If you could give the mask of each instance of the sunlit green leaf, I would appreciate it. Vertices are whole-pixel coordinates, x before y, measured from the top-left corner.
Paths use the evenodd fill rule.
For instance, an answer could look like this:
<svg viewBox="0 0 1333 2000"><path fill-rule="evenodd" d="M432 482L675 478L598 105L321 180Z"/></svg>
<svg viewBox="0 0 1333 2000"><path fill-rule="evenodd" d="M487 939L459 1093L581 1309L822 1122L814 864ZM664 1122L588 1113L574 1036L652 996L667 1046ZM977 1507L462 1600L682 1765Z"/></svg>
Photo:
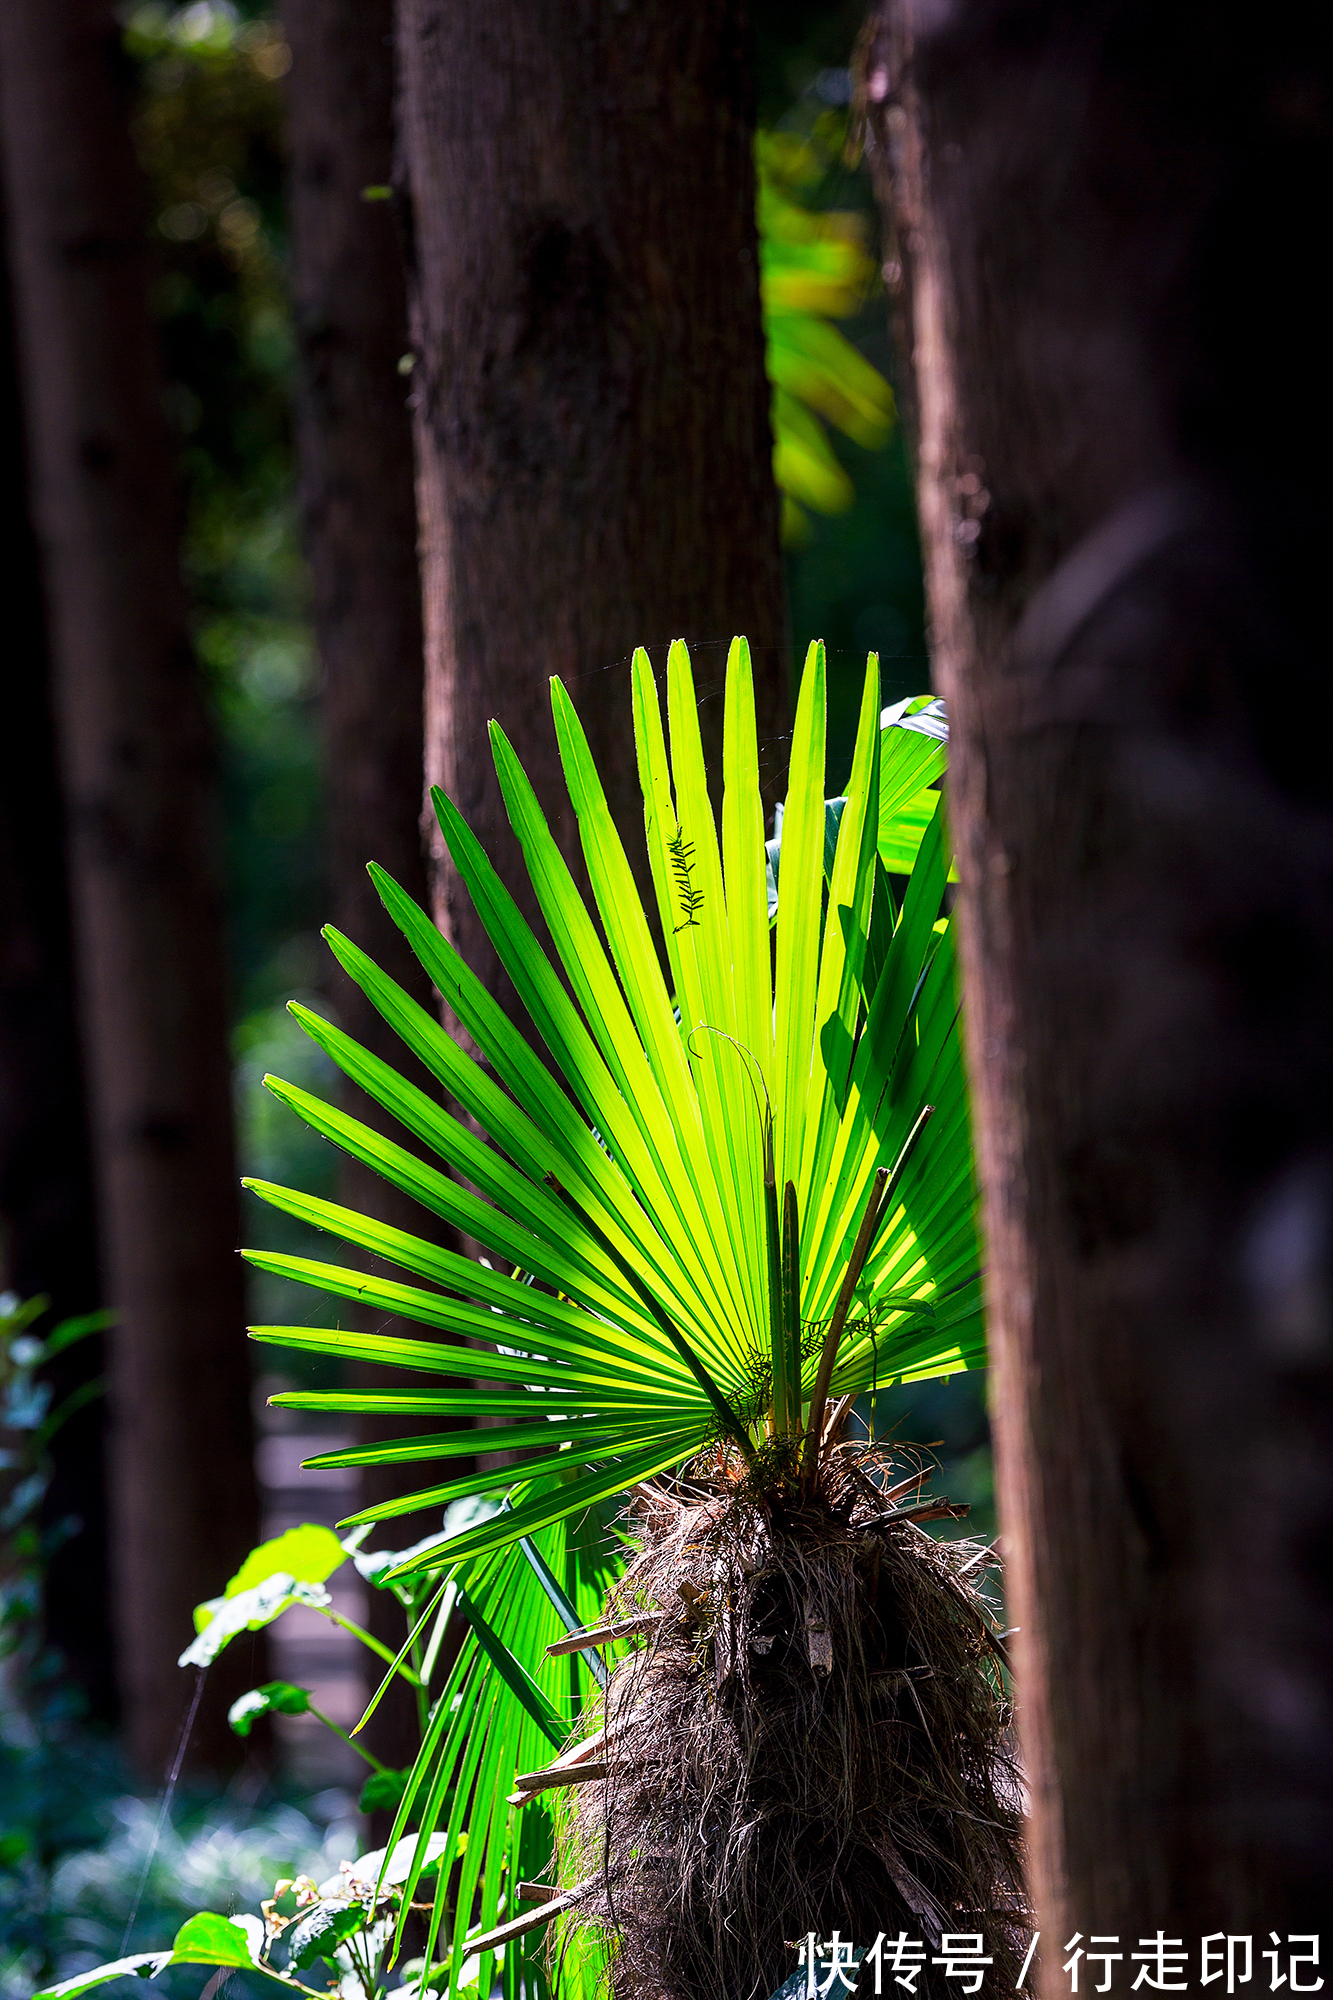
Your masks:
<svg viewBox="0 0 1333 2000"><path fill-rule="evenodd" d="M234 1701L228 1711L228 1724L238 1736L247 1737L257 1721L270 1714L294 1715L308 1713L310 1706L309 1691L287 1682L273 1681L251 1690Z"/></svg>
<svg viewBox="0 0 1333 2000"><path fill-rule="evenodd" d="M320 1610L332 1603L325 1587L278 1571L253 1588L197 1606L195 1614L199 1627L196 1638L180 1657L178 1664L207 1667L240 1632L260 1630L297 1603Z"/></svg>
<svg viewBox="0 0 1333 2000"><path fill-rule="evenodd" d="M288 1942L290 1965L297 1970L307 1969L320 1960L333 1960L340 1945L366 1927L368 1910L362 1902L343 1899L322 1900L304 1916L291 1933Z"/></svg>
<svg viewBox="0 0 1333 2000"><path fill-rule="evenodd" d="M225 1588L224 1595L229 1598L251 1589L275 1574L284 1573L299 1581L323 1584L347 1557L337 1536L324 1525L306 1523L259 1545L252 1550Z"/></svg>

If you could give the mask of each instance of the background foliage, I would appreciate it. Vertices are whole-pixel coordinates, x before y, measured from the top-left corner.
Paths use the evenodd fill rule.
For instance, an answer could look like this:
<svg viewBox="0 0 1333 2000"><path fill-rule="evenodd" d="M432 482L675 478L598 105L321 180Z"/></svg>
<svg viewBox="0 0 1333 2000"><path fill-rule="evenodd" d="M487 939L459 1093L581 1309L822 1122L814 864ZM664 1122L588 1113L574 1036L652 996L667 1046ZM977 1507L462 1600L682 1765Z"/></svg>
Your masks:
<svg viewBox="0 0 1333 2000"><path fill-rule="evenodd" d="M127 15L126 43L141 79L135 139L149 187L155 307L168 369L167 406L179 440L184 496L183 549L195 635L223 748L236 1085L242 1161L250 1175L331 1194L334 1156L259 1088L271 1069L320 1094L333 1086L332 1064L296 1030L284 1006L293 997L329 1010L318 927L329 907L322 857L324 796L317 677L297 535L291 408L294 344L286 289L282 138L283 82L290 60L275 11L252 1L196 0L190 6L140 5ZM865 375L869 405L841 429L835 409L823 437L836 516L807 506L788 542L788 577L795 656L822 635L828 655L828 792L846 781L866 650L879 650L886 701L925 685L922 593L910 482L900 433ZM865 176L845 162L841 144L848 55L861 10L795 4L765 8L756 37L771 243L781 236L778 201L816 220L812 238L835 249L842 267L816 302L871 370L892 378L873 204ZM123 1799L123 1776L109 1757L75 1781L79 1757L50 1717L47 1746L12 1741L3 1749L5 1909L26 1911L9 1974L21 1982L63 1938L94 1959L115 1948L146 1821ZM206 1862L231 1847L237 1883L322 1848L319 1819L281 1817L259 1823L253 1860L245 1860L234 1825L250 1813L241 1800L214 1816L189 1807L151 1875L133 1942L163 1934L162 1912L217 1902ZM944 1441L951 1491L982 1503L976 1526L985 1533L989 1489L984 1414L974 1378L879 1396L878 1423L903 1435ZM249 1239L278 1252L310 1249L312 1232L272 1210L251 1210ZM273 1321L290 1308L290 1288L256 1273L255 1317ZM307 1387L333 1379L320 1363L302 1363L292 1377Z"/></svg>

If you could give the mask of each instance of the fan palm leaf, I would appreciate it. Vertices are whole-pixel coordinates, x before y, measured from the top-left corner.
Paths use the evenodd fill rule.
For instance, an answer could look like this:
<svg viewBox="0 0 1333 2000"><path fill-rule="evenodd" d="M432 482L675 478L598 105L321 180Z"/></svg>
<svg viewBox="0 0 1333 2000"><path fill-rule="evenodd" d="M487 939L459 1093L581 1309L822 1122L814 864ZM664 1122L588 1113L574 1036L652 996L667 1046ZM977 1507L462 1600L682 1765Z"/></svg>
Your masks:
<svg viewBox="0 0 1333 2000"><path fill-rule="evenodd" d="M386 1442L338 1455L339 1463L445 1461L454 1452L528 1452L524 1465L437 1483L351 1518L371 1522L503 1485L513 1506L406 1557L401 1571L452 1564L534 1534L720 1443L743 1468L794 1466L858 1226L896 1162L895 1180L838 1329L828 1388L835 1396L975 1365L982 1356L973 1193L946 892L947 856L937 775L943 748L928 714L888 717L903 826L885 810L877 661L868 665L853 767L827 865L823 647L812 647L799 695L777 873L778 907L771 926L749 653L738 639L728 661L720 842L709 800L688 651L677 642L667 662L667 729L648 656L634 656L634 716L649 860L666 970L572 701L553 681L553 715L591 889L590 912L503 731L491 726L497 775L554 952L547 956L456 807L434 798L447 848L551 1063L547 1066L425 914L380 870L372 871L386 906L485 1061L475 1061L347 938L325 932L336 955L460 1115L303 1007L296 1017L345 1074L444 1164L433 1167L349 1114L273 1078L269 1086L312 1127L485 1247L487 1263L298 1192L250 1182L260 1197L383 1261L393 1276L293 1256L248 1252L257 1267L440 1333L444 1340L293 1326L254 1328L257 1339L428 1377L418 1389L283 1394L290 1407L440 1419L440 1437ZM499 1418L486 1433L448 1431L454 1418ZM900 908L885 870L912 863Z"/></svg>

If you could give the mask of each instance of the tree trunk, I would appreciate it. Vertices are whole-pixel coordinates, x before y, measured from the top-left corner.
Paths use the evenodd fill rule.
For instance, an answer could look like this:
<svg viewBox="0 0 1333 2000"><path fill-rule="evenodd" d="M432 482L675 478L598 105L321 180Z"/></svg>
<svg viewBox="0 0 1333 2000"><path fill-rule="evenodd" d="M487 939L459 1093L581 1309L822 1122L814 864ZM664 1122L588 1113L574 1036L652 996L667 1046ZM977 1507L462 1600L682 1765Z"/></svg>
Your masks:
<svg viewBox="0 0 1333 2000"><path fill-rule="evenodd" d="M964 983L988 1239L997 1460L1023 1739L1033 1798L1033 1872L1049 1995L1068 1992L1065 1939L1117 1933L1124 1956L1160 1928L1186 1942L1194 1985L1201 1935L1224 1930L1268 1939L1317 1930L1331 1891L1333 1752L1327 1550L1333 1529L1333 768L1314 718L1326 697L1322 455L1309 447L1311 397L1325 370L1310 253L1328 162L1328 90L1311 18L1232 38L1200 7L893 0L862 47L874 158L903 273L902 315L912 353L935 672L952 718L951 807L960 863Z"/></svg>
<svg viewBox="0 0 1333 2000"><path fill-rule="evenodd" d="M127 75L115 15L104 0L53 0L43 7L4 7L0 43L9 226L38 533L43 560L69 840L76 945L109 1298L121 1316L111 1344L110 1465L118 1658L127 1741L142 1772L158 1776L173 1747L190 1691L174 1660L191 1633L191 1606L217 1591L253 1541L257 1525L227 1061L227 1003L212 797L212 754L177 569L178 524L148 309L145 231L127 124ZM219 1762L230 1753L224 1697L255 1664L239 1646L214 1671L194 1742L198 1762Z"/></svg>
<svg viewBox="0 0 1333 2000"><path fill-rule="evenodd" d="M8 765L0 796L0 1290L50 1298L50 1309L39 1330L46 1333L63 1318L95 1310L100 1300L90 1146L74 997L64 830L50 694L44 610L28 497L6 257L0 248L0 557L11 669L7 682ZM56 1434L44 1525L61 1537L44 1579L44 1630L98 1721L114 1719L115 1701L107 1564L104 1410L96 1401L77 1412ZM53 1410L104 1371L103 1340L97 1335L70 1348L48 1368Z"/></svg>
<svg viewBox="0 0 1333 2000"><path fill-rule="evenodd" d="M484 730L498 716L549 812L557 840L581 878L573 813L565 807L546 683L559 673L581 711L614 814L636 853L642 812L634 759L628 665L633 646L690 639L705 696L716 693L732 633L747 633L755 654L760 742L783 771L785 614L759 300L749 75L741 0L705 0L686 8L661 0L627 11L608 0L503 0L479 10L431 0L398 0L404 147L412 247L413 394L426 642L426 774L459 804L531 917L532 897L516 863ZM502 991L494 955L431 830L436 920L495 991ZM720 750L721 701L704 702L706 748Z"/></svg>
<svg viewBox="0 0 1333 2000"><path fill-rule="evenodd" d="M301 362L297 436L306 547L313 585L315 632L321 664L334 922L425 1007L433 1005L430 983L378 899L365 867L374 858L421 904L429 900L420 825L423 758L421 614L408 383L398 367L408 345L406 293L399 234L387 195L393 167L393 0L284 0L284 24L293 53L288 122L294 301ZM341 1162L339 1198L352 1208L407 1231L434 1233L421 1207L356 1162ZM404 1048L357 986L337 971L333 991L339 1021L352 1036L392 1065L401 1065ZM391 1764L411 1762L417 1720L410 1692L397 1683L372 1718L370 1748ZM374 1504L410 1489L398 1468L386 1466L363 1474L360 1505ZM397 1602L376 1591L369 1606L372 1629L396 1650L403 1636ZM359 1092L347 1092L354 1114L404 1144L403 1130Z"/></svg>

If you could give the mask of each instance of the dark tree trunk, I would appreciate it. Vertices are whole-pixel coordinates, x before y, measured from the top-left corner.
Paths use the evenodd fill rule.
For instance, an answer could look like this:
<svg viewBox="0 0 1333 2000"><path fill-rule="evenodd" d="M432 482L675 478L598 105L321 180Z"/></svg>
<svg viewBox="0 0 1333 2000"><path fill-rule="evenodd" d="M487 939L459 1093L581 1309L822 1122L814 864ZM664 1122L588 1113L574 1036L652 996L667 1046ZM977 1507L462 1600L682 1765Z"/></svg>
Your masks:
<svg viewBox="0 0 1333 2000"><path fill-rule="evenodd" d="M90 1147L74 998L64 828L51 707L44 610L28 497L6 257L0 247L0 549L10 666L6 687L8 758L0 799L0 1288L51 1300L43 1333L68 1316L93 1311L100 1301ZM92 1402L69 1419L53 1443L54 1470L46 1501L45 1526L62 1536L44 1579L44 1630L99 1722L114 1718L115 1700L109 1600L103 1407ZM103 1339L91 1336L54 1360L49 1371L53 1410L104 1371Z"/></svg>
<svg viewBox="0 0 1333 2000"><path fill-rule="evenodd" d="M895 0L862 51L875 160L904 275L903 317L913 361L935 670L952 715L951 800L960 861L964 978L989 1249L997 1452L1024 1745L1032 1787L1034 1884L1050 1995L1069 1992L1061 1948L1074 1931L1183 1936L1197 1980L1200 1935L1317 1932L1333 1873L1333 1607L1327 1558L1333 1514L1333 772L1319 716L1327 700L1324 450L1309 443L1326 362L1314 285L1328 163L1329 93L1314 15L1233 37L1202 7Z"/></svg>
<svg viewBox="0 0 1333 2000"><path fill-rule="evenodd" d="M388 192L393 166L393 0L284 0L284 22L294 59L288 89L294 299L301 360L298 430L301 490L322 678L335 923L425 1007L433 1005L430 984L379 900L365 869L375 859L422 904L428 900L420 821L423 758L421 614L408 383L398 367L408 347L406 292L399 236L392 204L362 191ZM342 1162L339 1196L347 1205L411 1232L430 1231L431 1221L415 1203L354 1162ZM351 1035L393 1065L403 1060L403 1047L359 989L339 971L332 989L339 1020ZM372 1750L394 1764L412 1761L416 1716L409 1690L385 1698L370 1725ZM371 1627L396 1650L404 1635L397 1603L372 1592ZM397 1468L375 1468L363 1475L361 1505L409 1490ZM359 1093L349 1093L349 1109L403 1144L404 1132Z"/></svg>
<svg viewBox="0 0 1333 2000"><path fill-rule="evenodd" d="M145 228L127 124L128 82L114 11L100 0L54 0L0 12L6 190L37 527L44 569L69 847L75 935L108 1294L121 1319L110 1344L111 1488L118 1658L127 1742L145 1774L160 1774L190 1691L174 1660L191 1633L191 1606L217 1591L253 1541L257 1523L229 1095L222 917L211 806L212 753L177 571L178 523L148 308ZM254 1663L240 1646L214 1670L195 1740L198 1762L219 1762L230 1753L224 1697Z"/></svg>
<svg viewBox="0 0 1333 2000"><path fill-rule="evenodd" d="M627 11L610 0L505 0L480 8L398 0L404 150L413 257L414 410L425 618L427 775L457 801L529 911L484 732L498 716L554 819L555 835L580 874L572 812L556 813L563 793L549 708L548 677L561 674L583 716L613 810L635 852L642 807L636 779L628 669L633 646L689 638L704 691L717 690L731 634L746 632L755 651L760 740L772 753L784 723L785 614L759 302L749 78L741 0L655 1ZM435 917L493 987L495 959L433 836ZM703 703L707 746L720 746L721 701Z"/></svg>
<svg viewBox="0 0 1333 2000"><path fill-rule="evenodd" d="M408 345L405 281L392 203L362 194L389 190L393 154L392 0L285 0L284 23L293 52L288 120L294 302L302 365L297 417L301 492L322 679L335 921L424 1003L429 995L423 974L384 911L365 870L369 859L380 861L413 895L425 898L425 871L419 827L423 749L421 620L408 385L399 367ZM340 978L336 1004L348 1030L384 1052L396 1044L358 988ZM366 1175L366 1188L385 1185Z"/></svg>

